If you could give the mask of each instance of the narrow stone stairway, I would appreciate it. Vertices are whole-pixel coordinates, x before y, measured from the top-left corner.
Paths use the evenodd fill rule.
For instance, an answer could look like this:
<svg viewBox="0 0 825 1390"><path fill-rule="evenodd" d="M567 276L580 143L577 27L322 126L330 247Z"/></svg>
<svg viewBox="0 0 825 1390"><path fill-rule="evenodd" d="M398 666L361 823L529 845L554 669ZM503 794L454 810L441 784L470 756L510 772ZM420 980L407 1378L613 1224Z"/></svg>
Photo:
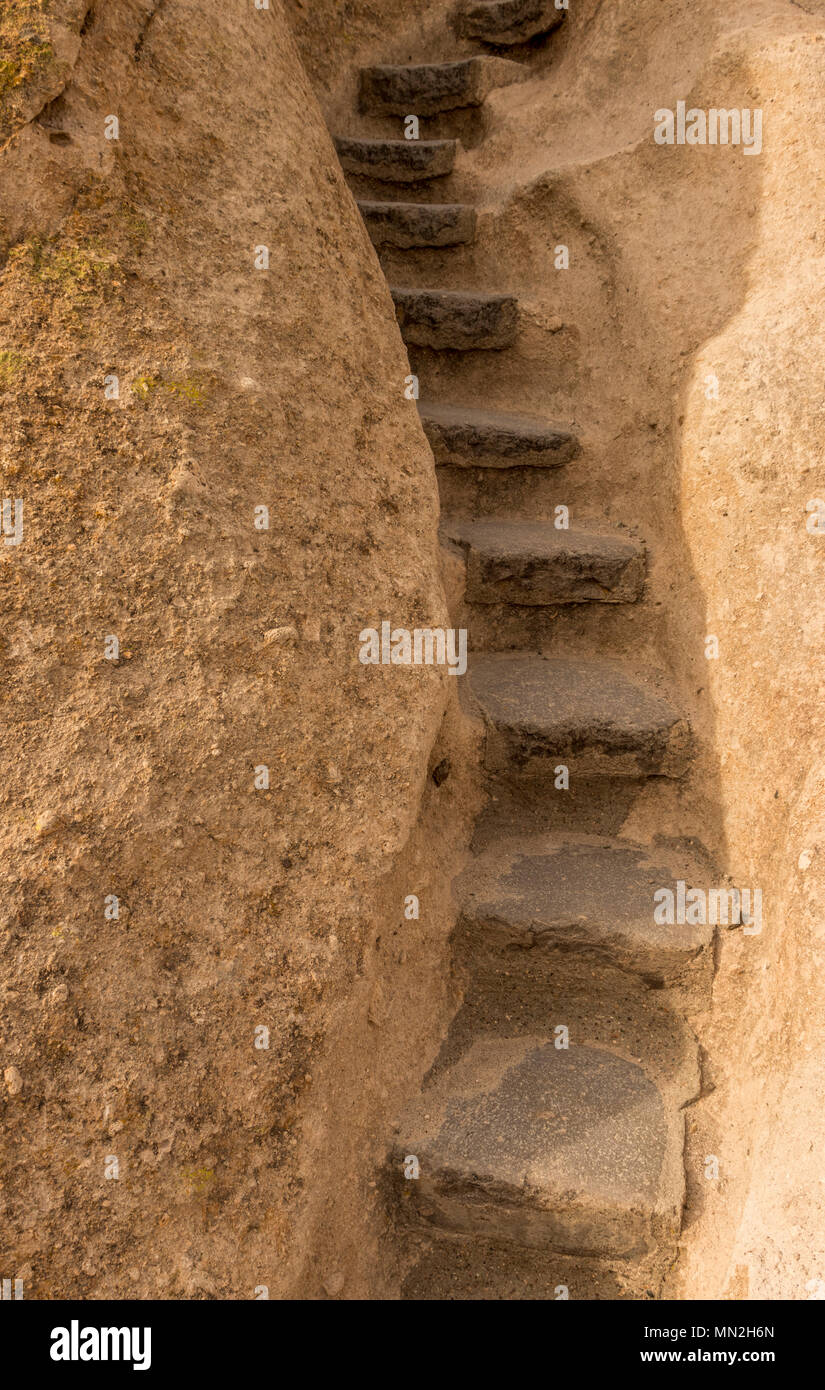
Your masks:
<svg viewBox="0 0 825 1390"><path fill-rule="evenodd" d="M684 1200L684 1108L700 1089L697 1046L679 1003L708 991L712 970L711 929L659 927L654 920L654 893L692 875L685 854L617 839L605 810L618 787L682 777L691 761L691 729L648 672L601 652L547 655L507 641L507 613L569 605L644 604L647 556L643 540L614 528L555 525L553 518L450 511L449 475L505 480L531 471L582 467L577 434L561 421L493 409L466 389L462 364L484 354L505 355L520 334L518 294L439 284L396 283L399 257L414 253L418 274L429 252L445 280L444 248L470 248L478 232L476 208L437 190L452 183L461 144L444 133L450 119L477 139L484 124L468 122L493 89L528 77L530 56L566 18L552 0L487 0L444 13L460 55L455 61L372 67L360 73L360 110L379 126L375 138L334 137L369 233L381 257L392 256L391 287L399 323L421 386L420 414L442 482L444 551L461 572L461 602L472 649L462 695L470 717L483 722L484 765L490 797L475 838L472 863L456 883L461 909L453 946L464 999L423 1091L400 1120L387 1165L388 1198L403 1252L404 1296L417 1299L656 1298L677 1247ZM389 138L386 131L412 115L433 127L416 139ZM498 613L505 635L487 647L481 613ZM428 390L428 374L438 382L438 400Z"/></svg>

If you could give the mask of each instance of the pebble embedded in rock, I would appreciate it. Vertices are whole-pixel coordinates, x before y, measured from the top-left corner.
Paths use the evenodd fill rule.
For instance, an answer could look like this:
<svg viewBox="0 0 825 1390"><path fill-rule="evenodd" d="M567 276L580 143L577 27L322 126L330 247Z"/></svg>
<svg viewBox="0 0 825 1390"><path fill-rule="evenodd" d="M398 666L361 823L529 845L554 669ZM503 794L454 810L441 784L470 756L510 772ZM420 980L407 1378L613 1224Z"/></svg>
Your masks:
<svg viewBox="0 0 825 1390"><path fill-rule="evenodd" d="M17 1096L22 1092L23 1086L23 1082L22 1077L17 1067L13 1065L8 1067L4 1071L4 1079L9 1096Z"/></svg>

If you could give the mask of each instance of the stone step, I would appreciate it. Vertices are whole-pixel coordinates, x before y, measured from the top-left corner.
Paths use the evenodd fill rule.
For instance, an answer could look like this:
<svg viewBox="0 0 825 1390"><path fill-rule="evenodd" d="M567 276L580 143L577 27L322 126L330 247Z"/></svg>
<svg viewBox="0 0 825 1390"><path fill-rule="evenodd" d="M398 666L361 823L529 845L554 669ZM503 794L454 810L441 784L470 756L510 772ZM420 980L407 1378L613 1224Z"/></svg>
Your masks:
<svg viewBox="0 0 825 1390"><path fill-rule="evenodd" d="M476 227L476 213L473 207L460 204L450 204L359 201L358 205L370 236L376 246L390 245L406 249L418 247L439 247L470 243L474 240Z"/></svg>
<svg viewBox="0 0 825 1390"><path fill-rule="evenodd" d="M456 292L426 289L391 287L397 315L405 342L417 345L450 350L501 349L511 346L516 338L518 319L517 299L513 295Z"/></svg>
<svg viewBox="0 0 825 1390"><path fill-rule="evenodd" d="M586 1045L557 1050L551 1037L487 1038L476 1040L460 1060L425 1091L402 1125L391 1163L401 1204L410 1216L444 1230L553 1250L563 1254L631 1259L676 1242L679 1233L684 1182L682 1151L684 1121L677 1108L667 1109L660 1090L638 1064L603 1048ZM404 1178L404 1166L417 1158L419 1178Z"/></svg>
<svg viewBox="0 0 825 1390"><path fill-rule="evenodd" d="M559 25L565 17L565 10L556 8L555 0L471 0L456 11L455 26L458 33L465 37L476 38L495 44L508 45L522 43L548 33Z"/></svg>
<svg viewBox="0 0 825 1390"><path fill-rule="evenodd" d="M352 139L344 137L333 137L340 164L346 172L383 182L413 183L447 175L452 172L459 142L450 139L426 141L367 139Z"/></svg>
<svg viewBox="0 0 825 1390"><path fill-rule="evenodd" d="M522 466L558 467L568 462L580 452L579 441L569 432L532 417L419 401L419 413L437 464L501 469Z"/></svg>
<svg viewBox="0 0 825 1390"><path fill-rule="evenodd" d="M548 759L569 766L571 777L612 777L681 776L687 769L692 746L687 722L663 699L644 688L609 661L548 659L531 653L498 653L472 655L469 668L469 683L487 724L485 763L491 772L546 772L553 769Z"/></svg>
<svg viewBox="0 0 825 1390"><path fill-rule="evenodd" d="M715 928L706 924L665 924L656 921L658 890L668 890L677 903L679 880L687 887L709 888L709 870L690 861L687 856L603 837L562 838L547 834L503 838L473 860L455 885L462 905L462 932L468 936L475 952L490 949L511 961L543 951L572 951L640 976L657 987L686 979L705 984L712 970L711 947Z"/></svg>
<svg viewBox="0 0 825 1390"><path fill-rule="evenodd" d="M445 111L481 105L492 89L523 80L530 74L525 67L508 59L485 56L477 56L446 63L396 66L376 66L362 69L360 75L360 102L362 110L400 115L430 116Z"/></svg>
<svg viewBox="0 0 825 1390"><path fill-rule="evenodd" d="M445 523L444 535L463 549L466 562L466 600L482 604L503 603L532 606L590 602L624 603L637 601L643 590L645 575L645 552L639 543L615 533L605 535L592 531L557 530L551 522L491 521Z"/></svg>

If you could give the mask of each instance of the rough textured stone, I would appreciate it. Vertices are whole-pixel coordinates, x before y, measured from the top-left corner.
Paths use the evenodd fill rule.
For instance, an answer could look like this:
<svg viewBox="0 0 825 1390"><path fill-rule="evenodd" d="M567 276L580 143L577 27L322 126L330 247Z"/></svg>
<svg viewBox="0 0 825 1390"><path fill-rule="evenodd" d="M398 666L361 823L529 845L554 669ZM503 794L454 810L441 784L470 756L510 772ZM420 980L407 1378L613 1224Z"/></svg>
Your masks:
<svg viewBox="0 0 825 1390"><path fill-rule="evenodd" d="M573 459L580 451L578 440L568 432L531 417L421 401L419 405L420 416L437 463L490 468L507 468L519 466L557 467Z"/></svg>
<svg viewBox="0 0 825 1390"><path fill-rule="evenodd" d="M481 105L491 89L523 80L529 74L524 67L507 59L478 56L453 62L403 66L379 66L362 69L360 77L360 101L363 110L402 115L413 113L423 117L463 107Z"/></svg>
<svg viewBox="0 0 825 1390"><path fill-rule="evenodd" d="M664 700L628 678L621 669L606 661L569 661L526 654L504 653L472 656L469 669L470 685L488 724L486 759L489 770L533 771L541 768L545 759L559 758L574 769L574 775L641 776L659 775L679 776L686 770L690 746L688 725Z"/></svg>
<svg viewBox="0 0 825 1390"><path fill-rule="evenodd" d="M486 604L498 602L532 606L582 602L632 602L639 598L644 585L645 563L644 550L638 543L617 534L606 535L585 531L557 530L551 522L492 521L447 523L443 532L463 549L466 560L466 600Z"/></svg>
<svg viewBox="0 0 825 1390"><path fill-rule="evenodd" d="M390 245L402 248L450 246L474 241L476 225L476 210L470 206L459 204L410 203L392 202L362 202L358 205L375 246Z"/></svg>
<svg viewBox="0 0 825 1390"><path fill-rule="evenodd" d="M437 1043L443 976L429 947L450 932L447 841L455 814L419 839L422 794L450 683L442 667L383 682L357 660L359 624L395 607L423 626L444 627L432 457L399 383L409 369L391 302L281 11L203 0L94 5L85 0L6 0L0 8L0 70L17 49L6 40L12 21L43 31L43 73L10 88L0 77L0 286L3 497L24 499L22 543L0 546L3 629L3 896L0 943L3 1053L0 1063L0 1277L24 1275L27 1300L240 1299L265 1283L274 1297L323 1297L322 1278L339 1271L361 1288L378 1242L366 1207L326 1201L325 1185L356 1193L388 1107L376 1088L401 1091L408 1020ZM423 880L409 854L443 877L420 921L406 923L404 967L372 944L395 909L398 880ZM331 1171L323 1132L348 1135L339 1171ZM103 139L106 113L118 113L121 143ZM104 1181L106 1154L119 1157L121 1181ZM254 266L257 243L269 244L271 272ZM352 984L351 950L363 985L341 1010ZM107 634L119 635L119 660L106 660ZM269 767L269 790L253 785L259 763ZM268 1051L254 1047L257 1023L268 1027ZM104 372L112 372L120 396L104 398ZM267 532L254 527L263 503L272 511ZM272 442L288 437L274 475ZM463 775L454 750L449 795Z"/></svg>
<svg viewBox="0 0 825 1390"><path fill-rule="evenodd" d="M355 139L335 136L335 147L341 164L346 172L384 182L413 183L447 175L453 170L458 145L457 140L403 140Z"/></svg>
<svg viewBox="0 0 825 1390"><path fill-rule="evenodd" d="M518 322L517 300L513 295L452 292L437 290L392 287L392 294L403 337L409 343L441 349L463 350L504 348L512 345L516 337Z"/></svg>
<svg viewBox="0 0 825 1390"><path fill-rule="evenodd" d="M706 925L660 925L654 921L655 893L664 887L675 893L677 877L691 886L704 886L708 873L685 861L677 862L643 846L608 840L567 841L544 835L499 842L474 862L459 882L465 930L503 950L512 946L583 951L658 983L676 978L708 950L714 929Z"/></svg>
<svg viewBox="0 0 825 1390"><path fill-rule="evenodd" d="M475 3L465 4L456 12L455 23L457 31L463 35L502 45L522 43L551 31L563 21L566 11L555 8L555 0L479 0Z"/></svg>
<svg viewBox="0 0 825 1390"><path fill-rule="evenodd" d="M449 1230L491 1237L568 1254L629 1257L643 1254L655 1241L675 1240L679 1227L682 1192L678 1118L669 1129L661 1093L638 1064L590 1045L558 1049L547 1039L482 1039L426 1093L402 1127L402 1145L393 1167L400 1173L406 1155L418 1157L420 1176L416 1181L399 1178L402 1199L417 1218Z"/></svg>

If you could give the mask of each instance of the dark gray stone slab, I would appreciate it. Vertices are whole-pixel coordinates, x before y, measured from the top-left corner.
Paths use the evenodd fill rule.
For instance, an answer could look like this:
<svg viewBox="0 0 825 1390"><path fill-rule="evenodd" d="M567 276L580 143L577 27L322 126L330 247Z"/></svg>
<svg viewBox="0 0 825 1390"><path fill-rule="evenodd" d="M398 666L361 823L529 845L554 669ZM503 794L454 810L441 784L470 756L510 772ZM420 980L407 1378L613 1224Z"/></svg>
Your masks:
<svg viewBox="0 0 825 1390"><path fill-rule="evenodd" d="M471 656L469 671L470 686L488 725L486 761L490 771L547 771L547 759L556 759L568 765L573 776L681 776L687 768L691 746L688 724L665 700L634 681L609 662L548 659L524 652Z"/></svg>
<svg viewBox="0 0 825 1390"><path fill-rule="evenodd" d="M419 412L437 463L469 467L504 468L520 466L556 467L565 464L581 452L578 440L569 432L532 417L421 401Z"/></svg>
<svg viewBox="0 0 825 1390"><path fill-rule="evenodd" d="M557 1049L551 1041L486 1038L478 1042L422 1099L402 1128L401 1147L393 1158L400 1174L402 1158L412 1154L419 1160L419 1179L404 1181L401 1191L417 1217L445 1229L580 1255L632 1257L645 1253L656 1241L675 1240L679 1229L683 1185L679 1117L668 1118L661 1093L639 1065L600 1048L585 1046Z"/></svg>
<svg viewBox="0 0 825 1390"><path fill-rule="evenodd" d="M516 338L518 322L517 300L513 295L453 292L449 291L391 287L397 315L404 340L413 344L448 350L501 349L512 345Z"/></svg>
<svg viewBox="0 0 825 1390"><path fill-rule="evenodd" d="M449 174L453 170L458 144L456 140L421 141L354 139L336 136L334 142L340 163L346 172L384 182L410 183L423 181Z"/></svg>
<svg viewBox="0 0 825 1390"><path fill-rule="evenodd" d="M566 11L555 7L554 0L473 0L461 6L456 15L455 27L462 36L477 38L492 43L505 45L523 43L553 30L563 21Z"/></svg>
<svg viewBox="0 0 825 1390"><path fill-rule="evenodd" d="M701 887L708 874L684 860L677 864L644 847L615 841L566 842L546 835L497 844L469 866L457 884L465 927L478 942L484 941L498 948L553 949L585 951L658 984L675 981L708 951L713 938L713 927L699 924L666 925L655 922L656 892L665 888L676 894L676 879Z"/></svg>
<svg viewBox="0 0 825 1390"><path fill-rule="evenodd" d="M524 80L530 73L521 65L504 58L477 56L453 62L404 66L378 66L362 69L360 76L360 100L362 110L401 115L413 114L427 116L450 110L481 105L493 88Z"/></svg>
<svg viewBox="0 0 825 1390"><path fill-rule="evenodd" d="M466 600L481 604L501 603L536 606L585 602L633 603L642 593L645 574L644 550L638 543L616 534L556 529L551 522L536 523L495 520L472 523L447 523L444 533L464 549L466 560Z"/></svg>
<svg viewBox="0 0 825 1390"><path fill-rule="evenodd" d="M419 247L438 247L471 243L475 238L476 220L475 208L467 205L451 204L385 202L371 202L359 201L358 205L373 243L377 246L390 245L405 249Z"/></svg>

